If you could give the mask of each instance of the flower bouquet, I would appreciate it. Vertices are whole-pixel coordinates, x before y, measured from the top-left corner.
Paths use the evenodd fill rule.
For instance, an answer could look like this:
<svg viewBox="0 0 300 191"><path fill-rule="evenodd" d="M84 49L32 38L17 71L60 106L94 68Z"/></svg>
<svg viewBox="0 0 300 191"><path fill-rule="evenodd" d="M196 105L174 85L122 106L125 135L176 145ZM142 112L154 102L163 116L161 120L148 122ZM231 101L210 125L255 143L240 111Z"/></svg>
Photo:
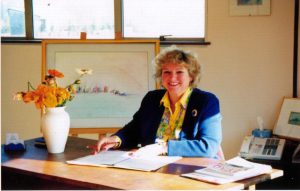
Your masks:
<svg viewBox="0 0 300 191"><path fill-rule="evenodd" d="M35 88L28 81L28 88L27 92L19 92L14 95L14 100L22 100L26 103L34 102L36 107L43 111L41 122L41 126L46 145L49 153L59 153L64 152L65 147L67 139L69 133L70 123L70 118L68 113L64 110L67 102L72 100L76 94L76 90L75 86L79 85L81 83L80 79L83 75L87 74L91 74L92 70L88 69L77 69L77 72L80 74L78 79L69 85L65 87L61 87L57 85L56 78L63 78L64 74L54 69L49 69L48 73L45 77L44 81Z"/></svg>
<svg viewBox="0 0 300 191"><path fill-rule="evenodd" d="M91 74L92 70L88 69L77 69L77 71L80 75L78 79L77 79L71 84L65 87L60 87L57 85L56 78L63 78L64 74L54 69L48 69L48 75L46 75L44 81L39 85L35 89L28 81L28 88L27 92L19 92L14 95L14 100L23 100L25 103L34 102L36 107L43 110L46 108L61 107L65 106L65 104L73 99L76 93L76 89L75 86L80 84L80 79L83 75L87 74Z"/></svg>

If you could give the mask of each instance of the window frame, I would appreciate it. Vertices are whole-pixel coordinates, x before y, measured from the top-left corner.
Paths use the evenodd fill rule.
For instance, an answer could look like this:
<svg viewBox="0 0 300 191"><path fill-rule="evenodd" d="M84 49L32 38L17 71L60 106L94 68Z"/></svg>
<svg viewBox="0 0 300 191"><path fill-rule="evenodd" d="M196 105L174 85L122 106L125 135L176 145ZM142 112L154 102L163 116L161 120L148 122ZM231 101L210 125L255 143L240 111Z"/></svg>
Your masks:
<svg viewBox="0 0 300 191"><path fill-rule="evenodd" d="M34 38L33 21L33 11L32 0L24 0L25 16L25 37L1 37L1 42L4 43L40 43L40 42L45 39L40 39ZM207 36L207 27L205 27L205 37L203 38L166 38L163 36L160 37L160 44L163 45L179 44L186 45L210 45L211 43L205 40ZM141 38L124 38L123 35L123 9L122 11L123 4L122 6L123 1L121 0L114 0L114 10L115 34L115 39L139 39ZM205 26L207 26L207 0L205 0ZM102 39L98 39L96 40L100 40Z"/></svg>

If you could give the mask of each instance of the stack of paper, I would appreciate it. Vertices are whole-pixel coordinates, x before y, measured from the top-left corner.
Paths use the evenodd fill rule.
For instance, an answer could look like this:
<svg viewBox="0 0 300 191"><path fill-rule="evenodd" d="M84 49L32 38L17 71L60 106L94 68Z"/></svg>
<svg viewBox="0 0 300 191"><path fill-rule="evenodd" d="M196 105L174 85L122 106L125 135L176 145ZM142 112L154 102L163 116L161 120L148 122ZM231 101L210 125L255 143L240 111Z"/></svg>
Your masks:
<svg viewBox="0 0 300 191"><path fill-rule="evenodd" d="M208 167L197 170L191 173L183 174L182 175L183 177L187 177L204 181L212 183L221 184L223 184L240 180L271 172L272 168L270 165L267 165L250 162L246 160L239 157L235 157L235 158L229 160L225 162L222 162L210 165Z"/></svg>
<svg viewBox="0 0 300 191"><path fill-rule="evenodd" d="M130 152L122 151L104 151L95 155L91 155L84 157L68 161L65 161L69 164L82 165L96 166L105 167L112 167L130 169L134 170L149 171L153 171L158 169L166 165L174 162L182 158L182 157L157 156L141 156L137 157L133 155L132 156Z"/></svg>

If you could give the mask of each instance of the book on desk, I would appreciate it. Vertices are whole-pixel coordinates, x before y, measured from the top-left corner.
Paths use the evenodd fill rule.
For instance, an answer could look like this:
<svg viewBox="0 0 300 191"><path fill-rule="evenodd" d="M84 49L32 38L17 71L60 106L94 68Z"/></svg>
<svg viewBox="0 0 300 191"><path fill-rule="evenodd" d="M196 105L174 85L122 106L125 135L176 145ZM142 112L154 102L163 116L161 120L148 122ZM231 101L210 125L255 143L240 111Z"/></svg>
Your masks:
<svg viewBox="0 0 300 191"><path fill-rule="evenodd" d="M196 170L194 172L183 174L181 176L199 180L211 183L219 184L223 184L241 180L252 177L271 172L272 168L270 165L265 165L247 161L247 160L243 159L239 157L235 157L225 162L221 162L214 164L208 166L204 168Z"/></svg>

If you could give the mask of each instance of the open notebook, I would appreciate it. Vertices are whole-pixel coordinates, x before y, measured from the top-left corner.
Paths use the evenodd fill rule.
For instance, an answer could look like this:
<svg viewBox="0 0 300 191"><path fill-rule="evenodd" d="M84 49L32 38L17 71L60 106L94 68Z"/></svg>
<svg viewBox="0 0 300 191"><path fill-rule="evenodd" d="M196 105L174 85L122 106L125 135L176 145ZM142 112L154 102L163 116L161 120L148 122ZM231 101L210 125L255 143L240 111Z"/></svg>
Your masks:
<svg viewBox="0 0 300 191"><path fill-rule="evenodd" d="M90 155L72 160L66 161L68 164L79 165L97 166L102 167L110 167L130 169L134 170L147 171L154 171L166 165L174 162L182 158L183 157L157 156L134 156L130 154L132 152L120 151L114 150L116 151L104 151L99 153L95 155Z"/></svg>

